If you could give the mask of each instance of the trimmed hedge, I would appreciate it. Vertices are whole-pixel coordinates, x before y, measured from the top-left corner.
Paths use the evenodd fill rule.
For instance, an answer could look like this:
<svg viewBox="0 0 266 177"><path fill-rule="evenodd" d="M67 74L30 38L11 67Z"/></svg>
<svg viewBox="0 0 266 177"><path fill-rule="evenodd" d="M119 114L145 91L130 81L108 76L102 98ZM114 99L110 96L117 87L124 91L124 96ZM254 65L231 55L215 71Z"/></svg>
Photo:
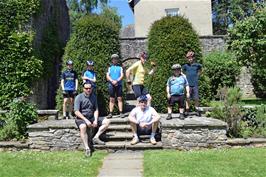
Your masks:
<svg viewBox="0 0 266 177"><path fill-rule="evenodd" d="M107 68L111 62L110 58L111 54L119 52L119 27L113 22L106 18L102 16L94 15L86 15L77 21L75 25L75 29L67 44L63 58L63 70L67 69L66 68L65 64L67 60L71 59L74 63L74 70L78 73L79 77L79 93L83 91L81 86L82 82L81 76L82 72L86 69L86 60L92 60L96 63L94 67L96 74L97 94L100 113L102 115L106 115L108 108L108 94L106 76ZM62 91L60 86L57 93L57 108L61 110L62 104Z"/></svg>
<svg viewBox="0 0 266 177"><path fill-rule="evenodd" d="M240 72L241 67L240 66L237 62L235 57L233 54L226 52L216 51L210 53L204 57L203 61L204 65L204 73L210 78L210 82L211 92L212 96L216 96L218 88L221 88L225 86L228 87L232 87L235 85L236 79Z"/></svg>
<svg viewBox="0 0 266 177"><path fill-rule="evenodd" d="M197 34L188 20L183 17L178 16L170 17L168 16L154 22L149 33L148 38L148 50L151 60L154 60L157 64L157 70L155 74L152 79L147 79L148 81L146 84L153 98L152 104L158 112L166 112L167 103L166 94L166 84L167 80L172 74L171 66L176 63L183 64L187 63L185 57L188 50L192 49L196 54L197 62L201 63L201 57L202 57L199 38Z"/></svg>

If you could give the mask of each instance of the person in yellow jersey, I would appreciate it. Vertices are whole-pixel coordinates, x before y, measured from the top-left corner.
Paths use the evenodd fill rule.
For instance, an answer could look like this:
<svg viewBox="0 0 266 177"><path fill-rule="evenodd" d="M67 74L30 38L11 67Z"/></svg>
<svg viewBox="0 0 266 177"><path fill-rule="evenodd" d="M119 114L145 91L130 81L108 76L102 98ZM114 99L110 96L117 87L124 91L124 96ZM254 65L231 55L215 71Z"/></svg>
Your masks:
<svg viewBox="0 0 266 177"><path fill-rule="evenodd" d="M135 62L135 63L126 70L126 76L128 85L129 84L131 84L130 74L131 75L132 73L133 77L132 88L134 92L136 99L140 96L142 95L146 95L148 99L148 105L150 105L152 97L151 96L148 92L146 88L144 87L144 83L145 75L147 72L144 67L144 64L147 60L148 56L146 52L142 52L141 54L140 52L140 61ZM155 69L155 65L156 64L152 63L153 69L147 74L153 74Z"/></svg>

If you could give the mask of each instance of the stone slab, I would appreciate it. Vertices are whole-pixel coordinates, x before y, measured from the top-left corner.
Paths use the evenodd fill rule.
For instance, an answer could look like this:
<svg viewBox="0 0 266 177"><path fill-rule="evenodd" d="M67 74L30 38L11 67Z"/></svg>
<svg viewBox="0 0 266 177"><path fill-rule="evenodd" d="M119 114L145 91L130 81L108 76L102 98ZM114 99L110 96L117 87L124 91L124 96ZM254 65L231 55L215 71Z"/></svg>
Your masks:
<svg viewBox="0 0 266 177"><path fill-rule="evenodd" d="M118 169L114 170L110 169L106 170L108 169L102 169L99 174L98 177L142 177L142 174L143 172L137 169L138 170L132 169L134 170L130 169Z"/></svg>

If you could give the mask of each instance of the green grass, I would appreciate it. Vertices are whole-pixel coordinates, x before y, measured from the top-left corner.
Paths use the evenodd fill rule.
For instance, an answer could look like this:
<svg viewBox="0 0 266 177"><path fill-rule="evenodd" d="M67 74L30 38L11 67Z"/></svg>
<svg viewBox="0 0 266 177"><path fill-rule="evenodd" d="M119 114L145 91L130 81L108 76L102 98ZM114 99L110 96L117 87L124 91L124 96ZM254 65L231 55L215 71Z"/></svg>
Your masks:
<svg viewBox="0 0 266 177"><path fill-rule="evenodd" d="M74 151L48 152L19 151L21 152L0 152L0 176L3 177L85 177L96 177L98 174L98 172L102 165L102 161L104 157L107 153L100 151L95 152L91 158L86 158L83 152Z"/></svg>
<svg viewBox="0 0 266 177"><path fill-rule="evenodd" d="M199 151L183 152L171 150L157 151L145 151L144 156L144 176L147 177L217 177L266 177L266 148L242 148L240 149L209 150Z"/></svg>

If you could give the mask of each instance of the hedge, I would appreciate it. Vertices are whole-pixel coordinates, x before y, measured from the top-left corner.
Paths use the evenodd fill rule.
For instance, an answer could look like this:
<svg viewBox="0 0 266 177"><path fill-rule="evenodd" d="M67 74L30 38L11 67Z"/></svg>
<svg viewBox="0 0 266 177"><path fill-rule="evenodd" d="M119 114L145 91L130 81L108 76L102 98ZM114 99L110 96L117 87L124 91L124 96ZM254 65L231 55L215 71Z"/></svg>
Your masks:
<svg viewBox="0 0 266 177"><path fill-rule="evenodd" d="M95 63L94 68L96 72L97 86L97 94L98 98L99 110L101 115L106 115L108 108L108 94L106 76L107 68L111 62L110 58L111 54L119 52L119 27L113 22L106 18L102 16L94 15L86 15L76 22L74 31L71 36L69 41L67 44L63 58L63 64L64 66L62 70L66 69L65 62L70 59L74 62L74 70L78 73L79 79L79 92L82 92L81 86L82 82L81 76L82 72L86 69L86 60L93 60ZM57 93L57 108L61 110L62 104L62 92L60 87Z"/></svg>
<svg viewBox="0 0 266 177"><path fill-rule="evenodd" d="M157 70L155 74L152 79L148 79L146 84L153 98L152 104L158 112L166 112L167 103L166 96L166 80L170 77L172 73L171 66L176 63L185 64L186 62L185 56L188 50L192 49L196 54L197 62L201 63L201 57L202 57L199 38L197 34L188 20L183 17L178 16L170 17L168 16L154 22L151 27L148 37L148 52L150 56L150 60L156 61L157 65Z"/></svg>

